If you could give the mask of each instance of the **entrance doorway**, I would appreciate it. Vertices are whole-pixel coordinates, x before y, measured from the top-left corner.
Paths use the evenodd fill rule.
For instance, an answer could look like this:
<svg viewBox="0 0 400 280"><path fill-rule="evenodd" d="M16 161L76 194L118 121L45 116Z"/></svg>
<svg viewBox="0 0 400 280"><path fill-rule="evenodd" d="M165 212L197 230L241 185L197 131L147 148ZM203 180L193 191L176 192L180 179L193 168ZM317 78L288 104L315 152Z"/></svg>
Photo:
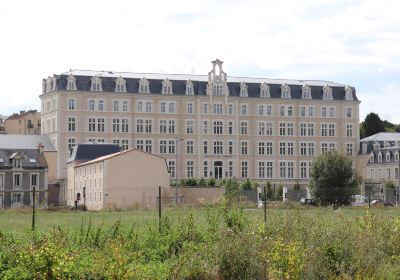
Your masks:
<svg viewBox="0 0 400 280"><path fill-rule="evenodd" d="M214 174L216 179L221 179L223 175L222 167L223 165L222 161L215 161L214 164Z"/></svg>

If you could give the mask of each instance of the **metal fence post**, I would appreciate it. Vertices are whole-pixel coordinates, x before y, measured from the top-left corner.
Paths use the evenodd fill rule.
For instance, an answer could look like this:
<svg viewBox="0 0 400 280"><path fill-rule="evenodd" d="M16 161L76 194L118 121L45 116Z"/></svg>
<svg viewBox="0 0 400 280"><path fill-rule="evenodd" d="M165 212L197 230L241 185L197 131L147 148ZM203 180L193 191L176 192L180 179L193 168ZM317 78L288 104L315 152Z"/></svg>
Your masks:
<svg viewBox="0 0 400 280"><path fill-rule="evenodd" d="M159 191L158 202L158 206L159 210L158 208L159 212L158 210L159 220L159 231L161 234L161 206L162 208L161 199L161 186L159 186Z"/></svg>
<svg viewBox="0 0 400 280"><path fill-rule="evenodd" d="M264 219L265 225L266 227L267 221L267 196L266 187L264 184L263 188L264 198L263 196L264 206Z"/></svg>
<svg viewBox="0 0 400 280"><path fill-rule="evenodd" d="M36 230L35 229L35 222L36 210L35 212L36 204L35 206L36 202L35 200L36 196L36 186L31 187L33 188L32 197L32 231Z"/></svg>

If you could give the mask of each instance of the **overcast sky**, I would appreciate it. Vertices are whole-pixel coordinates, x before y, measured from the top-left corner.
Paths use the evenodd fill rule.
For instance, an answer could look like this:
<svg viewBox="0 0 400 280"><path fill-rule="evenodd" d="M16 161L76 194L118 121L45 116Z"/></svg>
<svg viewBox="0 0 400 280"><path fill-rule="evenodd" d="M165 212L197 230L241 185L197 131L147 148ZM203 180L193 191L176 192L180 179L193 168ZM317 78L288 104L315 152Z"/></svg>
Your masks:
<svg viewBox="0 0 400 280"><path fill-rule="evenodd" d="M40 109L41 78L75 69L145 72L207 74L211 67L210 61L218 58L224 61L224 70L231 76L245 76L275 78L316 79L327 80L354 86L360 101L361 120L371 111L392 122L400 123L400 1L394 0L367 1L331 0L273 1L234 0L228 1L179 1L175 0L161 1L74 1L34 1L15 0L0 2L0 99L0 114L6 115L25 109Z"/></svg>

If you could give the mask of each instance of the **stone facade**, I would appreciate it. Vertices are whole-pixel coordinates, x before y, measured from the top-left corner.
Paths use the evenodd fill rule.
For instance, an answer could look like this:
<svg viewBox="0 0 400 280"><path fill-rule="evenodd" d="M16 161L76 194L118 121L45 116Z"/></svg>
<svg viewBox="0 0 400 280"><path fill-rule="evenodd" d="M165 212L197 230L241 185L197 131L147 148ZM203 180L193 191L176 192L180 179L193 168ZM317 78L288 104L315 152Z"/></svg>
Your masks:
<svg viewBox="0 0 400 280"><path fill-rule="evenodd" d="M18 114L14 114L10 116L4 120L4 132L7 134L27 134L32 135L36 134L37 135L41 134L40 112L38 112L35 110L31 110L27 111L22 111Z"/></svg>
<svg viewBox="0 0 400 280"><path fill-rule="evenodd" d="M57 178L62 179L67 177L66 164L71 147L79 143L93 141L119 144L123 150L135 148L165 157L172 180L191 177L223 177L248 178L268 181L290 187L296 183L303 185L308 182L309 172L312 161L325 150L336 149L355 158L359 147L359 103L353 87L325 81L284 80L230 77L223 70L221 61L215 60L208 75L184 75L125 73L75 70L43 80L42 107L42 133L49 135L58 151Z"/></svg>

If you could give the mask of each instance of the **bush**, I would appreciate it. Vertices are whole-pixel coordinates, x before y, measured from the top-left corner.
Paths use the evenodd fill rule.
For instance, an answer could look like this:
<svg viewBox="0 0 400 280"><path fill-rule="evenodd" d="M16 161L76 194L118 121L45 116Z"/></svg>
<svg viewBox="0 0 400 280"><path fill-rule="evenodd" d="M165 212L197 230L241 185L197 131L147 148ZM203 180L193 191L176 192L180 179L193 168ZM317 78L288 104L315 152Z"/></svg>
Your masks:
<svg viewBox="0 0 400 280"><path fill-rule="evenodd" d="M207 181L207 186L210 187L215 187L216 185L216 181L214 177L210 177Z"/></svg>
<svg viewBox="0 0 400 280"><path fill-rule="evenodd" d="M185 186L197 186L198 184L197 180L194 178L187 178L185 181Z"/></svg>
<svg viewBox="0 0 400 280"><path fill-rule="evenodd" d="M250 179L247 178L246 180L242 181L240 185L241 187L241 189L246 190L252 190L253 188L252 181L251 183Z"/></svg>
<svg viewBox="0 0 400 280"><path fill-rule="evenodd" d="M207 181L203 178L201 178L198 183L198 186L205 187L207 186Z"/></svg>

